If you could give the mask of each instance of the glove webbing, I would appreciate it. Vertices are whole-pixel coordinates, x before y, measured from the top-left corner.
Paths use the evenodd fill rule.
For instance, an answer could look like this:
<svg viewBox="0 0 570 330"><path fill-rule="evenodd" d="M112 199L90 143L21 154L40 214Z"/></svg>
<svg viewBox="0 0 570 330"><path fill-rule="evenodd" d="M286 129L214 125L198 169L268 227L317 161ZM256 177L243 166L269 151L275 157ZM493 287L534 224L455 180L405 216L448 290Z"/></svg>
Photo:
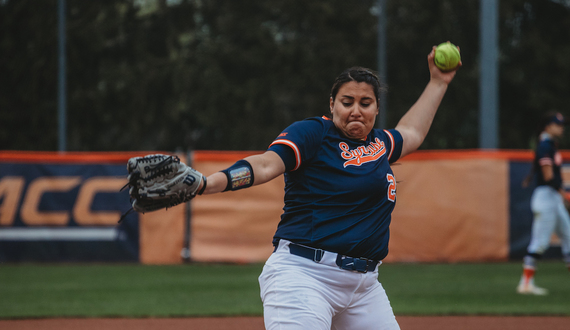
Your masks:
<svg viewBox="0 0 570 330"><path fill-rule="evenodd" d="M179 157L175 156L169 156L151 168L151 166L145 166L144 169L149 175L141 179L145 182L160 176L168 174L174 171L173 167L168 165L175 163L180 163ZM149 162L153 159L143 159L136 161L139 162ZM161 156L154 156L155 159Z"/></svg>

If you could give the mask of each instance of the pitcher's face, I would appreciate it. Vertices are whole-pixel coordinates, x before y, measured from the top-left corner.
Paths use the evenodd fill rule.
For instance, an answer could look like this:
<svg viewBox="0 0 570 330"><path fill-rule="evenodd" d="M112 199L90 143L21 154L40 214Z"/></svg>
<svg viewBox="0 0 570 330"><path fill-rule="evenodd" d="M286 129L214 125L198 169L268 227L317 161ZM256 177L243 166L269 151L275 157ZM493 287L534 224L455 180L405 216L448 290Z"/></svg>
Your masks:
<svg viewBox="0 0 570 330"><path fill-rule="evenodd" d="M356 140L364 140L374 127L376 117L378 114L378 104L372 86L364 82L360 82L350 81L341 86L334 101L331 96L330 103L330 109L335 126L348 138Z"/></svg>

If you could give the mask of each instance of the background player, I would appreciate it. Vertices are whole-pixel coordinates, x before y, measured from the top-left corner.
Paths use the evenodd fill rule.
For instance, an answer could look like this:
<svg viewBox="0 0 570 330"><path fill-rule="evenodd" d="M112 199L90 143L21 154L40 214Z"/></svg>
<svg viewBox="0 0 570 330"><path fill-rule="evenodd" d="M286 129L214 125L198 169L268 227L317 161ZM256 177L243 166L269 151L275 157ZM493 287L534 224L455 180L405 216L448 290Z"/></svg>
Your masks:
<svg viewBox="0 0 570 330"><path fill-rule="evenodd" d="M358 67L349 69L339 75L333 85L329 102L331 117L316 117L294 123L283 131L264 154L251 156L237 162L227 169L208 176L199 187L200 193L208 194L241 189L265 183L283 174L285 178L285 202L284 211L273 240L275 250L266 263L259 279L264 310L265 325L267 329L399 329L387 296L378 279L378 266L388 253L389 227L396 199L396 180L389 164L416 150L424 140L441 101L456 72L442 72L434 64L434 46L428 57L430 80L420 97L401 119L395 129L388 130L374 129L375 119L379 112L380 83L378 77L368 69Z"/></svg>
<svg viewBox="0 0 570 330"><path fill-rule="evenodd" d="M541 130L533 164L534 173L537 181L537 186L533 192L531 199L531 209L534 215L531 234L531 240L527 250L527 254L523 260L523 272L517 289L517 293L526 294L545 295L549 292L543 288L537 287L534 283L534 276L537 262L549 246L552 234L556 233L560 239L564 259L570 271L570 217L565 206L566 201L562 184L561 170L562 158L558 150L558 139L563 135L565 121L561 113L548 113L542 121Z"/></svg>

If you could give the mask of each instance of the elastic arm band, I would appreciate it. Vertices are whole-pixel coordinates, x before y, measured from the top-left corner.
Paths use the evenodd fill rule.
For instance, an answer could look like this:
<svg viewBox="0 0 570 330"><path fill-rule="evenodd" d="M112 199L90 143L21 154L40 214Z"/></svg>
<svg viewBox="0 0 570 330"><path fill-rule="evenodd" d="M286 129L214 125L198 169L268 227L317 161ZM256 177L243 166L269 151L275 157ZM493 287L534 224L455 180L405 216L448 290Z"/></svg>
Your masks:
<svg viewBox="0 0 570 330"><path fill-rule="evenodd" d="M226 175L228 183L226 187L223 191L233 190L233 191L250 187L253 185L254 179L254 175L253 170L251 165L248 161L244 160L239 160L233 165L226 169L222 171Z"/></svg>
<svg viewBox="0 0 570 330"><path fill-rule="evenodd" d="M280 157L284 163L287 171L294 170L297 165L296 155L294 149L290 145L286 144L274 143L267 149L277 153Z"/></svg>

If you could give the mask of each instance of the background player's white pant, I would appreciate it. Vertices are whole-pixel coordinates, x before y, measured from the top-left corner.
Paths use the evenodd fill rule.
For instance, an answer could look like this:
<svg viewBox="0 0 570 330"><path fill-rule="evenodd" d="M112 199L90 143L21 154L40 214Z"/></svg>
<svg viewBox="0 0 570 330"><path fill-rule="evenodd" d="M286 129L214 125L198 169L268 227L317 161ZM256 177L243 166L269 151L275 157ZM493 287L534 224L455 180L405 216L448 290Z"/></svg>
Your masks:
<svg viewBox="0 0 570 330"><path fill-rule="evenodd" d="M289 253L289 241L281 240L277 249L267 261L259 278L262 299L264 307L264 319L266 329L273 330L309 329L314 330L341 330L400 329L382 285L378 281L378 267L373 271L362 273L340 269L336 264L337 253L326 252L319 263Z"/></svg>
<svg viewBox="0 0 570 330"><path fill-rule="evenodd" d="M531 198L531 209L534 215L531 236L531 240L527 250L530 253L542 254L548 249L553 232L557 234L561 241L562 253L567 257L570 253L570 217L564 205L564 201L562 195L553 188L549 186L539 186L534 191Z"/></svg>

